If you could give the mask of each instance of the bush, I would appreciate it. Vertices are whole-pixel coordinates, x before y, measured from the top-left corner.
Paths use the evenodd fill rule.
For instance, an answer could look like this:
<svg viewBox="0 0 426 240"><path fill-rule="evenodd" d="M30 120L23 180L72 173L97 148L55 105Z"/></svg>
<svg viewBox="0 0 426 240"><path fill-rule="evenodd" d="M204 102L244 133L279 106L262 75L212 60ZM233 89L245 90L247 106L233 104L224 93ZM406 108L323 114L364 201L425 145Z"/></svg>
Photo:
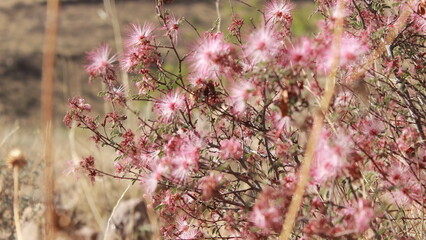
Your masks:
<svg viewBox="0 0 426 240"><path fill-rule="evenodd" d="M426 115L425 106L425 3L421 1L318 1L318 10L325 18L318 24L320 31L315 37L294 38L290 32L293 4L279 0L268 2L260 12L264 22L247 23L235 14L227 32L222 32L215 28L200 35L199 42L186 55L177 49L179 32L184 25L194 27L183 19L175 19L161 0L155 4L161 26L132 24L126 43L125 52L119 57L110 55L111 50L106 44L89 53L86 69L92 80L98 79L106 85L107 90L99 94L112 105L113 111L103 116L90 115L91 107L79 96L68 101L70 108L63 121L70 127L72 122L93 132L93 139L97 144L115 149L118 154L114 161L116 173L106 173L95 167L96 160L90 156L81 161L79 168L87 173L93 181L99 176L125 177L141 183L146 194L152 201L161 222L160 236L165 239L272 239L279 236L292 200L292 210L299 214L292 232L293 239L354 239L361 238L394 239L421 239L426 196L425 187L426 146L424 128ZM125 89L116 75L120 68L132 74L135 84ZM151 109L153 116L141 116L134 102L142 102ZM171 57L178 70L171 72L164 67ZM303 181L307 176L303 171L303 165L308 167L309 179L306 190ZM293 194L302 194L301 211ZM128 123L127 118L137 118L138 128ZM137 89L137 94L131 94L131 89ZM313 152L309 155L309 143Z"/></svg>

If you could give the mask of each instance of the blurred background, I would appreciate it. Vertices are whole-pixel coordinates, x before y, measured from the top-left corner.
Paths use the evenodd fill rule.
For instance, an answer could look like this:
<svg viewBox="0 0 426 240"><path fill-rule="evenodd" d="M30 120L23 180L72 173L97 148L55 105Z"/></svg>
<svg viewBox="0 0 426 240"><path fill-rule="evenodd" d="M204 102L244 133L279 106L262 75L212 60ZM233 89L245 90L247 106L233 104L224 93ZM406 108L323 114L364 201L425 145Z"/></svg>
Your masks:
<svg viewBox="0 0 426 240"><path fill-rule="evenodd" d="M114 35L110 17L104 7L104 0L61 0L54 97L54 146L53 150L55 189L55 223L58 230L58 239L100 239L112 210L117 201L128 186L129 182L102 177L92 184L85 176L78 176L72 172L73 163L83 156L94 155L98 168L110 173L114 172L112 152L108 149L99 149L93 142L89 141L89 133L78 129L67 129L61 122L66 111L68 98L75 96L81 96L92 105L95 113L103 114L103 100L96 94L102 89L99 81L88 84L88 75L84 72L85 53L104 43L114 46ZM46 15L46 0L0 0L0 159L5 159L10 150L20 147L29 163L20 172L20 211L25 239L43 239L43 175L41 115L41 73L44 26ZM136 183L126 192L114 216L113 239L148 239L149 229L140 186ZM176 0L167 6L177 18L184 17L202 32L211 28L217 18L214 0ZM5 162L0 162L0 239L14 239L12 172ZM158 22L155 16L154 2L150 0L116 0L117 19L123 37L129 23ZM315 3L308 1L297 1L293 17L293 33L295 38L306 34L313 36L316 30L316 23L321 16L315 13ZM226 34L231 15L230 1L237 13L247 21L261 19L256 10L236 1L221 0L220 5L222 20L222 30ZM180 50L184 51L197 42L197 35L188 25L184 25L179 35ZM266 1L256 0L246 0L251 5L261 9Z"/></svg>

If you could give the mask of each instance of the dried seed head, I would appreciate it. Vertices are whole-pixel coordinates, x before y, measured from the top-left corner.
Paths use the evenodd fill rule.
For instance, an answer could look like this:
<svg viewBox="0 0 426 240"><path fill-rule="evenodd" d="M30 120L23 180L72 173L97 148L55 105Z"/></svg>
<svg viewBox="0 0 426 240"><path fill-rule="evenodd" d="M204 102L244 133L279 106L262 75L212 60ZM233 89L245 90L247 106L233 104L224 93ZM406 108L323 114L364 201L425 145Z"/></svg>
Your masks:
<svg viewBox="0 0 426 240"><path fill-rule="evenodd" d="M19 169L25 166L27 162L21 150L16 148L10 151L7 158L7 163L11 168L18 167Z"/></svg>

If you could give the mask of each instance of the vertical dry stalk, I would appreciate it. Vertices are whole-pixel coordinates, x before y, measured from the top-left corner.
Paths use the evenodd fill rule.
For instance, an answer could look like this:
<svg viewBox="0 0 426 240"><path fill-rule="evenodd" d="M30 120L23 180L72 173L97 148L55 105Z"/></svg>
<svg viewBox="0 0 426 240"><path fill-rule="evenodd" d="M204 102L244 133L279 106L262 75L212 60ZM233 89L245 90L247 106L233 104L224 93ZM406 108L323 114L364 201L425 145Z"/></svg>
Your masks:
<svg viewBox="0 0 426 240"><path fill-rule="evenodd" d="M23 240L21 224L20 225L19 204L19 170L25 166L26 164L26 160L21 150L17 149L14 149L9 152L7 159L7 163L13 170L13 178L14 186L13 201L14 223L15 223L16 235L18 240Z"/></svg>
<svg viewBox="0 0 426 240"><path fill-rule="evenodd" d="M221 27L221 20L220 5L220 0L216 0L215 3L216 11L218 19L217 22L217 32L220 32L221 30L220 31Z"/></svg>
<svg viewBox="0 0 426 240"><path fill-rule="evenodd" d="M13 170L14 192L13 203L14 218L16 231L17 239L18 240L23 240L21 224L20 225L19 205L19 167L15 166L14 165Z"/></svg>
<svg viewBox="0 0 426 240"><path fill-rule="evenodd" d="M57 37L59 14L59 0L48 0L47 7L44 38L43 55L42 78L42 122L44 134L44 154L45 169L44 174L45 196L45 239L50 240L55 239L54 208L54 182L53 171L52 148L52 131L53 109L53 98L55 70L56 50Z"/></svg>
<svg viewBox="0 0 426 240"><path fill-rule="evenodd" d="M323 125L326 112L328 108L335 89L336 75L337 75L340 59L340 48L343 31L343 25L344 19L342 15L344 10L344 1L338 1L335 10L337 14L334 26L332 50L332 58L331 71L326 80L325 92L320 103L320 109L317 109L314 115L314 120L313 125L307 145L305 153L305 157L299 173L299 179L283 224L283 228L279 240L287 240L290 236L301 205L307 184L309 180L310 174L309 174L314 153Z"/></svg>
<svg viewBox="0 0 426 240"><path fill-rule="evenodd" d="M118 18L116 6L115 4L115 0L103 0L105 10L110 18L113 30L114 38L115 43L117 52L122 53L124 52L123 45L123 39L122 41L120 26ZM122 70L121 72L121 76L123 83L126 98L128 97L130 86L129 79L128 75L126 71ZM129 122L130 122L132 126L136 118L130 117L133 116L128 110L126 115L129 117ZM128 103L131 108L132 104L130 101L129 103ZM106 106L104 110L107 110Z"/></svg>
<svg viewBox="0 0 426 240"><path fill-rule="evenodd" d="M115 0L104 0L104 6L105 10L110 18L113 30L115 43L116 47L116 51L121 52L122 54L123 50L123 39L122 41L120 26L117 13L115 2ZM123 84L126 90L130 89L129 88L129 82L127 73L124 71L121 72L122 76Z"/></svg>

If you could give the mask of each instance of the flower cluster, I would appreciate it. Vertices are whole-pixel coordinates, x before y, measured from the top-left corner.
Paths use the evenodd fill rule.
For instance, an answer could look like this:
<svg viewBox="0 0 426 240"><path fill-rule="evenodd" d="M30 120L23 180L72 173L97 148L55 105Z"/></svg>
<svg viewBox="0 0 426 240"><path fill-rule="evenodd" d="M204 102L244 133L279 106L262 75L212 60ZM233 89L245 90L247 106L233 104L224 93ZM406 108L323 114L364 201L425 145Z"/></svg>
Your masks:
<svg viewBox="0 0 426 240"><path fill-rule="evenodd" d="M101 94L113 107L114 111L103 116L92 116L91 107L80 97L72 98L64 122L69 128L73 121L92 132L95 143L113 148L117 153L114 164L117 173L106 173L96 168L92 157L85 158L80 167L93 179L102 176L120 176L140 182L145 193L152 201L161 222L159 231L163 239L276 239L279 235L297 183L313 121L313 114L324 116L324 126L317 138L306 194L293 231L294 239L356 239L361 238L408 239L413 232L421 232L422 213L426 207L426 146L425 69L426 63L424 2L391 1L386 3L356 0L342 2L344 11L336 11L336 1L318 0L318 10L325 18L318 23L319 34L295 38L291 33L293 3L282 0L269 1L261 12L263 22L248 24L234 13L228 33L215 29L202 33L192 49L185 54L177 48L179 33L183 29L194 30L194 25L175 17L166 9L164 0L155 4L160 26L148 23L132 25L121 57L110 57L110 48L104 45L88 54L87 71L92 79L100 79L108 88ZM333 71L333 65L337 65L336 80L337 87L329 109L317 109L327 88L325 81ZM135 86L123 89L115 73L119 68L133 74ZM338 21L344 22L341 36L334 33ZM150 115L142 115L135 106L149 108ZM137 126L126 120L131 117L137 121ZM170 63L177 68L171 71L165 64ZM131 100L143 103L130 105ZM401 228L400 222L411 226Z"/></svg>

